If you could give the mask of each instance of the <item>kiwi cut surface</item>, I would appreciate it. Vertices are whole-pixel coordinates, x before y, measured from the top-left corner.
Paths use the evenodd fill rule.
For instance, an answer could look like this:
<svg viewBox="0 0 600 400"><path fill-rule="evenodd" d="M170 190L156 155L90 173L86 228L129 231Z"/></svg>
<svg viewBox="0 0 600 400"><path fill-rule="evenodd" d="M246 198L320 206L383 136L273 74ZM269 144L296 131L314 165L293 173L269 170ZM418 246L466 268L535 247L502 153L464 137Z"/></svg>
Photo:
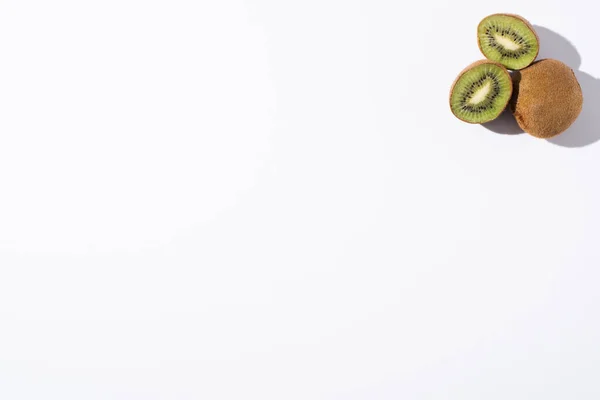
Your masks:
<svg viewBox="0 0 600 400"><path fill-rule="evenodd" d="M562 62L554 59L543 59L520 71L515 73L513 77L515 88L515 93L510 103L510 107L520 127L526 132L536 137L543 138L549 138L557 135L568 129L578 117L582 109L583 103L583 94L579 83L572 69Z"/></svg>
<svg viewBox="0 0 600 400"><path fill-rule="evenodd" d="M487 60L482 60L473 63L465 68L454 81L450 93L450 107L453 114L458 118L466 122L475 124L488 122L498 117L506 107L511 97L512 91L512 80L507 70L500 64Z"/></svg>
<svg viewBox="0 0 600 400"><path fill-rule="evenodd" d="M486 58L500 63L510 70L519 70L528 66L534 61L539 52L539 39L534 29L527 20L517 15L511 14L494 14L484 18L478 26L478 40L479 48Z"/></svg>

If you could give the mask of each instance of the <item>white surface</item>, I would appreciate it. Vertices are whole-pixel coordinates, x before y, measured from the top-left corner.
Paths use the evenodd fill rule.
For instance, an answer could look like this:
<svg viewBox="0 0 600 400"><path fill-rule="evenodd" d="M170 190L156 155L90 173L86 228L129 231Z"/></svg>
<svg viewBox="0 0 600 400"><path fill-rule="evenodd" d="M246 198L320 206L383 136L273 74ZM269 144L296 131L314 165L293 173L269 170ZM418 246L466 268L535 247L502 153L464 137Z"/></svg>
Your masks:
<svg viewBox="0 0 600 400"><path fill-rule="evenodd" d="M600 64L596 31L598 8L587 1L503 1L502 9L480 1L404 1L156 0L50 1L6 0L0 8L0 399L184 399L418 399L503 400L598 399L600 395L600 297L599 292L600 172L599 91ZM560 58L578 71L586 100L583 115L572 130L550 143L524 135L504 135L458 121L450 113L447 95L451 83L462 67L480 58L475 36L478 20L493 12L517 12L542 27L542 55Z"/></svg>

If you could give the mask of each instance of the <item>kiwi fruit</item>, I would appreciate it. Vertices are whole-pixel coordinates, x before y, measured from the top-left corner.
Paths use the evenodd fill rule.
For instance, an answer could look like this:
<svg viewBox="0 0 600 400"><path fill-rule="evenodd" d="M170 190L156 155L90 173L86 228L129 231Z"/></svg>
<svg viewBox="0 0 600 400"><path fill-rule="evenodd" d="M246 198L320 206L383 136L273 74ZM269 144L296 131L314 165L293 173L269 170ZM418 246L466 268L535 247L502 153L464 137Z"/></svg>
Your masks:
<svg viewBox="0 0 600 400"><path fill-rule="evenodd" d="M543 59L520 71L513 73L515 91L510 103L510 108L517 121L518 125L526 132L538 138L549 138L557 135L568 129L577 118L582 110L583 96L580 85L572 69L562 62L554 59Z"/></svg>
<svg viewBox="0 0 600 400"><path fill-rule="evenodd" d="M498 117L506 107L512 95L512 80L506 68L500 64L487 60L480 60L471 64L459 73L450 90L450 107L453 114L459 119L468 123L479 124L491 121Z"/></svg>
<svg viewBox="0 0 600 400"><path fill-rule="evenodd" d="M510 14L494 14L486 17L479 23L477 31L478 43L480 49L484 56L490 60L503 64L507 68L511 70L520 70L530 65L535 59L539 52L539 38L533 28L528 21L518 15Z"/></svg>

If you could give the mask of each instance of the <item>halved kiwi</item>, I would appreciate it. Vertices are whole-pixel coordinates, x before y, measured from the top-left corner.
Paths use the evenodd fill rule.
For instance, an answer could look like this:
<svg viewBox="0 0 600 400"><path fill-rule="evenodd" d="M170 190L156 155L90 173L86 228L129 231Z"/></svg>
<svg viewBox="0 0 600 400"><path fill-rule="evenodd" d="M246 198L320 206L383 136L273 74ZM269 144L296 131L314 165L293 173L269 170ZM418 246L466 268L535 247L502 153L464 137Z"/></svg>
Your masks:
<svg viewBox="0 0 600 400"><path fill-rule="evenodd" d="M453 114L458 118L466 122L475 124L488 122L498 117L506 107L512 95L512 80L506 68L500 64L487 60L481 60L468 65L458 76L452 86L450 93L450 107Z"/></svg>
<svg viewBox="0 0 600 400"><path fill-rule="evenodd" d="M513 70L519 70L528 66L534 61L539 52L539 39L534 29L527 20L517 15L511 14L494 14L486 17L481 21L478 27L478 40L479 48L486 58L501 63L507 68Z"/></svg>
<svg viewBox="0 0 600 400"><path fill-rule="evenodd" d="M514 73L513 78L515 86L515 93L510 103L512 111L520 127L526 132L536 137L543 138L549 138L557 135L568 129L581 113L583 102L583 95L581 87L572 69L561 61L550 59L543 59L520 71Z"/></svg>

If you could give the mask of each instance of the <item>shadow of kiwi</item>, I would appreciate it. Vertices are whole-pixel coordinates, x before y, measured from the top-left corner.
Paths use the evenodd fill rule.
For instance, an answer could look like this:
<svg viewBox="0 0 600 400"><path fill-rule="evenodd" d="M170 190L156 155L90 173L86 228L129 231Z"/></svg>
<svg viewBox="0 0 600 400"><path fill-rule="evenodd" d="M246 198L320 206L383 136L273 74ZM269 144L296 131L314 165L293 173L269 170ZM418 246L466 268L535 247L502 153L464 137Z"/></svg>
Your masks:
<svg viewBox="0 0 600 400"><path fill-rule="evenodd" d="M583 147L594 143L600 140L600 113L596 113L600 106L600 80L585 72L579 70L581 63L581 57L575 46L567 39L555 32L545 27L533 25L540 39L540 53L537 59L553 58L563 62L573 69L581 87L584 99L581 113L569 129L559 135L546 140L554 145L571 148Z"/></svg>
<svg viewBox="0 0 600 400"><path fill-rule="evenodd" d="M581 113L576 120L566 131L555 137L547 140L551 143L559 146L572 148L583 147L594 143L600 140L600 113L597 111L600 107L600 81L592 76L581 71L575 71L575 74L581 86L583 94L583 104Z"/></svg>
<svg viewBox="0 0 600 400"><path fill-rule="evenodd" d="M510 109L510 101L509 104L499 117L492 121L482 124L483 127L491 131L499 134L512 135L516 135L524 133L524 132L519 126ZM518 85L513 86L513 93L512 98L515 98L518 94ZM510 72L514 82L517 72Z"/></svg>
<svg viewBox="0 0 600 400"><path fill-rule="evenodd" d="M483 127L491 131L499 134L512 135L516 135L524 133L517 123L508 106L499 117L492 121L482 124Z"/></svg>
<svg viewBox="0 0 600 400"><path fill-rule="evenodd" d="M593 112L600 107L600 81L589 74L579 70L581 63L581 57L574 45L561 35L545 27L533 25L540 39L540 52L537 59L552 58L562 61L573 69L582 89L584 100L581 114L569 129L561 134L546 141L555 145L572 148L587 146L600 140L600 114ZM509 135L523 133L508 108L495 120L482 125L487 129L496 133ZM518 95L518 86L513 96Z"/></svg>

